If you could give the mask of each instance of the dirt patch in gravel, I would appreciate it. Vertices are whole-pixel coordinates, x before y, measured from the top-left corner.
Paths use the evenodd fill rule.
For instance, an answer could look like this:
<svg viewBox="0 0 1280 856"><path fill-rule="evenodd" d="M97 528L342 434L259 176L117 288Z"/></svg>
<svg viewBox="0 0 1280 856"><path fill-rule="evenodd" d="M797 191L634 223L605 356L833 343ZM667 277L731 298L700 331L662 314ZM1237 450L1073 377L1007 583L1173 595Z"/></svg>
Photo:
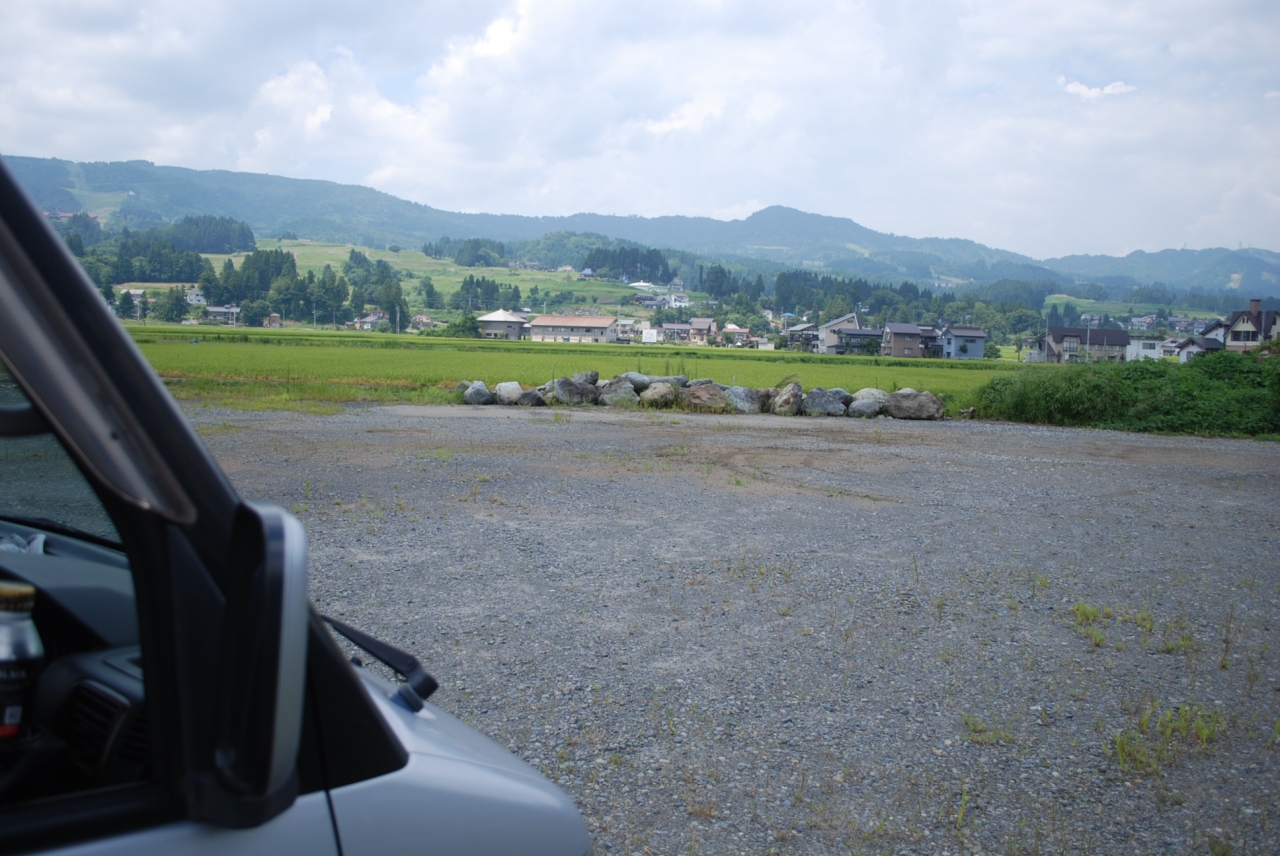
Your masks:
<svg viewBox="0 0 1280 856"><path fill-rule="evenodd" d="M417 653L443 683L435 700L561 782L583 811L602 853L1141 853L1274 852L1280 813L1280 579L1276 492L1280 445L1249 441L1158 437L983 423L637 414L594 409L540 413L505 408L356 407L330 417L221 411L193 406L187 409L242 494L294 508L311 534L312 597L319 608Z"/></svg>

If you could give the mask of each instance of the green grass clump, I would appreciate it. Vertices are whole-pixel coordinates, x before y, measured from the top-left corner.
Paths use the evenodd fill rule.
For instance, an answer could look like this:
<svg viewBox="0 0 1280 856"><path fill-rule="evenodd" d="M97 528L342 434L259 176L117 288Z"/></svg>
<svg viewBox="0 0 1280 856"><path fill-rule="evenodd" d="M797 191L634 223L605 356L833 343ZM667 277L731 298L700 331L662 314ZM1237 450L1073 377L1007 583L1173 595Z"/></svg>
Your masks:
<svg viewBox="0 0 1280 856"><path fill-rule="evenodd" d="M1075 364L1052 371L1031 370L994 376L977 392L979 414L984 417L1027 423L1171 433L1256 436L1280 434L1280 361L1257 359L1251 355L1222 351L1197 357L1184 364L1163 361Z"/></svg>

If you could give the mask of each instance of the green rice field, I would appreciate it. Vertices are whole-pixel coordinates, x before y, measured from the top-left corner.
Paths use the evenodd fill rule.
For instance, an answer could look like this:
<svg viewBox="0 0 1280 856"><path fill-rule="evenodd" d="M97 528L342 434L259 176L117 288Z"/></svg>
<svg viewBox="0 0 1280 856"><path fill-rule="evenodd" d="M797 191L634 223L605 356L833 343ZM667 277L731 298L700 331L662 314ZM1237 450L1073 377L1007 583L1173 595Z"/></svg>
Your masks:
<svg viewBox="0 0 1280 856"><path fill-rule="evenodd" d="M327 409L349 401L443 403L457 400L453 389L461 380L483 380L489 385L514 380L530 388L558 376L592 369L607 377L629 371L658 375L683 374L690 378L709 377L722 383L764 388L795 380L805 386L842 387L851 391L870 386L889 390L906 387L935 392L953 409L966 405L975 390L996 372L1023 371L1023 367L1009 361L949 362L817 355L728 349L630 345L624 346L459 340L367 333L264 330L226 331L222 329L151 326L129 328L146 357L178 397L201 398L252 408Z"/></svg>

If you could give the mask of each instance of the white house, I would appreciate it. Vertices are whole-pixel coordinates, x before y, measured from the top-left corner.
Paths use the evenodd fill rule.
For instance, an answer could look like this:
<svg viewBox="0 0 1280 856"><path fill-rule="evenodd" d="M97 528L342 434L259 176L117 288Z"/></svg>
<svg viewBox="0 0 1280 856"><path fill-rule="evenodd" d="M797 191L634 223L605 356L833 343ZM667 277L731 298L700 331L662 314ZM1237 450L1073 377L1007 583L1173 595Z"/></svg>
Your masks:
<svg viewBox="0 0 1280 856"><path fill-rule="evenodd" d="M576 343L612 343L617 341L617 318L610 316L569 316L543 315L534 318L529 324L530 338L534 341L546 341Z"/></svg>
<svg viewBox="0 0 1280 856"><path fill-rule="evenodd" d="M1162 337L1137 333L1131 333L1129 337L1129 343L1126 347L1124 360L1127 362L1145 359L1159 360L1162 354L1161 347Z"/></svg>
<svg viewBox="0 0 1280 856"><path fill-rule="evenodd" d="M525 323L525 319L509 311L500 309L494 312L481 316L477 319L482 338L517 340L522 339Z"/></svg>

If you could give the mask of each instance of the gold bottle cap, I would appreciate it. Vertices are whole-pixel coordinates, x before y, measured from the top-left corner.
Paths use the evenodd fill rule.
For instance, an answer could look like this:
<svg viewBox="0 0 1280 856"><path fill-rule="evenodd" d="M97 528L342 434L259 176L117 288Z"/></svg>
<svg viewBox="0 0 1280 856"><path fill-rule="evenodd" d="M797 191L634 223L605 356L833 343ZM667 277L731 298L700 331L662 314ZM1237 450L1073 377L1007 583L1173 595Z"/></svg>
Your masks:
<svg viewBox="0 0 1280 856"><path fill-rule="evenodd" d="M31 612L34 606L36 590L34 586L24 583L0 581L0 612Z"/></svg>

